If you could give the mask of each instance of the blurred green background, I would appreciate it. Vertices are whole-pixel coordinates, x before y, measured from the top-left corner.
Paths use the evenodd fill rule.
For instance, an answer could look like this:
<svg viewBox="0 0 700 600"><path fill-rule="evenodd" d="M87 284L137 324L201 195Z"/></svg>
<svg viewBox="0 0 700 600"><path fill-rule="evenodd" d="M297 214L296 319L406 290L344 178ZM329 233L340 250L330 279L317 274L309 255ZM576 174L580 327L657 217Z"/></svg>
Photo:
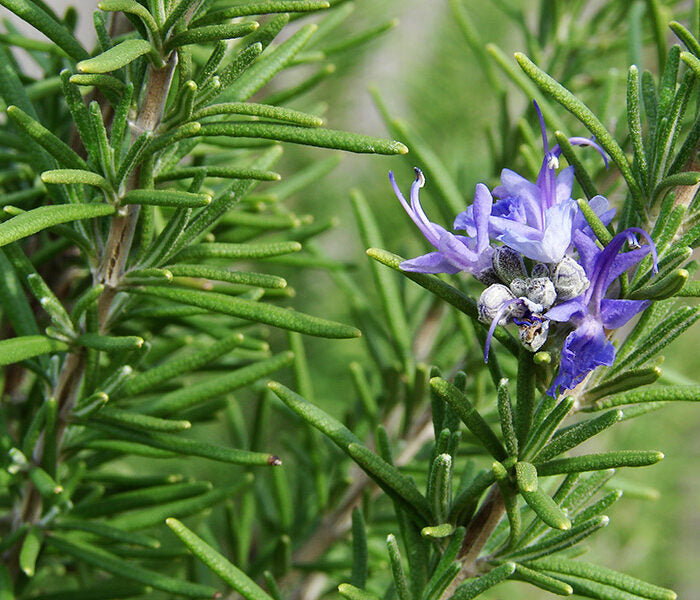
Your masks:
<svg viewBox="0 0 700 600"><path fill-rule="evenodd" d="M336 74L298 104L305 107L326 102L331 108L325 113L328 127L379 135L387 134L367 89L376 86L394 115L408 122L440 156L459 182L467 204L478 181L494 184L498 175L488 149L485 128L496 117L499 107L445 0L358 0L356 10L345 26L350 30L398 18L397 26L352 56L341 56ZM698 598L700 572L695 567L700 552L700 480L696 475L700 461L700 413L695 406L676 405L615 427L615 433L594 442L601 449L653 448L663 451L667 458L655 467L623 473L621 479L657 489L660 499L655 501L626 497L611 510L612 525L591 540L588 559L675 589L681 598ZM405 189L412 181L411 163L399 158L343 155L341 165L314 187L294 197L289 207L299 214L312 213L316 219L337 215L340 225L322 238L324 249L336 259L353 264L352 275L371 294L366 260L350 208L349 191L354 187L363 191L381 224L387 249L409 257L422 252L423 240L401 208L388 183L387 171L392 168ZM316 374L316 398L328 411L339 415L350 404L352 392L347 365L351 360L367 361L363 341L306 340L311 370ZM347 322L353 319L331 277L321 270L293 273L284 271L297 293L294 305L301 310ZM467 7L484 41L498 44L508 55L523 48L523 35L491 1L467 0ZM667 350L665 366L698 382L697 326ZM288 148L279 172L286 173L327 157L324 151ZM541 598L546 593L513 582L498 588L488 598ZM602 54L597 70L615 68L625 74L628 57L624 50ZM76 4L85 13L80 31L89 39L93 1L49 2L53 6ZM507 104L519 116L531 99L511 86ZM430 196L430 181L425 193L427 213L442 222ZM624 104L624 79L611 94L615 106ZM202 476L202 466L216 474L218 467L193 461L192 470ZM644 52L645 67L655 70L653 52ZM573 125L569 135L586 135L582 127ZM540 3L517 2L526 12ZM590 441L584 450L594 450Z"/></svg>

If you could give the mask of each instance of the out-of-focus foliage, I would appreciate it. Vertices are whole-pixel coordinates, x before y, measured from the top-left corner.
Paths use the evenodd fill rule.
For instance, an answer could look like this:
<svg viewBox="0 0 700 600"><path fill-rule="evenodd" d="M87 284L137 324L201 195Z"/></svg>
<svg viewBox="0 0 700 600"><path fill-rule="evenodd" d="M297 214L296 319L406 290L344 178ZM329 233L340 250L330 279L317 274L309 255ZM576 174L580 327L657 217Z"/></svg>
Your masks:
<svg viewBox="0 0 700 600"><path fill-rule="evenodd" d="M697 319L697 284L671 281L696 267L685 248L697 246L697 92L699 3L477 2L251 1L104 0L95 14L96 47L87 49L71 35L78 12L57 15L40 0L0 0L53 42L29 42L5 22L0 90L9 117L0 130L4 219L0 225L4 372L2 501L0 598L103 598L210 596L218 591L248 598L400 598L543 597L549 593L613 599L674 598L673 592L587 563L628 572L680 592L694 589L692 519L695 407L666 400L698 400L691 331L672 344L660 371L658 351ZM397 256L373 247L412 257L422 248L385 179L388 168L407 182L415 165L427 172L427 211L446 226L471 200L475 182L495 185L503 166L535 178L541 152L531 99L536 97L552 129L579 136L594 134L614 160L607 171L596 157L578 153L576 196L591 198L592 185L618 207L617 231L634 224L651 230L660 252L660 274L653 279L646 261L622 292L656 299L619 352L617 366L598 370L576 397L577 412L556 429L571 407L542 395L557 357L522 353L513 337L499 328L488 367L482 362L486 330L473 318L480 285L463 277L400 276ZM563 436L579 442L614 425L573 454L588 454L585 472L553 451L538 462L536 448L556 448ZM405 159L330 155L329 149L395 154L405 151L400 143L341 131L381 134L383 128L411 149ZM662 457L650 447L668 454L659 466L613 476L609 467L652 465ZM641 130L627 111L638 76ZM9 51L37 63L43 76L29 77ZM544 75L544 71L589 106L596 121ZM521 457L508 427L510 410L515 416ZM536 409L531 428L517 425L529 408ZM490 510L503 496L507 511ZM156 122L143 123L158 103Z"/></svg>

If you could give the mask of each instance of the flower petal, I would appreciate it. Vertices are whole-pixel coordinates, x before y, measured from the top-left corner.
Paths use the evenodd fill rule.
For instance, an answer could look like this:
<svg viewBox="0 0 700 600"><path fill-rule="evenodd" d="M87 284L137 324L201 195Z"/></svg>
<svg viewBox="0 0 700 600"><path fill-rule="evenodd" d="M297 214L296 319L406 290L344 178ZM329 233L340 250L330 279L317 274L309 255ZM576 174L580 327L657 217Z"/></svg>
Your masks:
<svg viewBox="0 0 700 600"><path fill-rule="evenodd" d="M601 323L595 317L586 317L577 328L567 336L562 350L559 373L547 393L554 396L558 387L566 389L572 389L582 381L588 373L599 366L613 364L615 356L615 349L613 345L606 337Z"/></svg>
<svg viewBox="0 0 700 600"><path fill-rule="evenodd" d="M561 303L549 309L544 315L548 319L559 322L568 322L575 315L583 316L588 312L585 305L582 301L581 295L580 297Z"/></svg>
<svg viewBox="0 0 700 600"><path fill-rule="evenodd" d="M426 273L432 274L439 273L446 273L453 274L459 272L460 269L445 259L444 255L440 252L433 252L411 259L403 261L400 265L400 269L404 271Z"/></svg>
<svg viewBox="0 0 700 600"><path fill-rule="evenodd" d="M563 169L556 178L556 203L558 204L571 199L574 177L574 168L570 166Z"/></svg>
<svg viewBox="0 0 700 600"><path fill-rule="evenodd" d="M604 327L608 329L616 329L624 325L637 314L645 309L649 306L650 302L646 300L608 299L603 299L601 302L600 315L601 321Z"/></svg>

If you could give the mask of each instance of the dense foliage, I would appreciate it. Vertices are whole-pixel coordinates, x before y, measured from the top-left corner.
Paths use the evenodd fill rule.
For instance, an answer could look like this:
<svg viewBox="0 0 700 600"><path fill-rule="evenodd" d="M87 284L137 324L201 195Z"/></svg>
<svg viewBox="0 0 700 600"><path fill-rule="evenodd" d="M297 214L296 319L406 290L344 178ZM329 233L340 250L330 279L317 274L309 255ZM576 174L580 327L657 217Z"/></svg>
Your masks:
<svg viewBox="0 0 700 600"><path fill-rule="evenodd" d="M514 60L483 38L472 18L470 0L435 3L491 87L478 101L499 115L487 129L491 169L465 185L440 147L394 115L381 84L371 93L392 139L326 128L324 118L342 92L316 93L339 68L349 71L396 22L357 19L362 0L102 0L93 15L97 47L88 50L76 37L77 10L59 15L43 0L0 0L0 4L43 34L41 40L22 36L8 19L0 39L0 92L6 117L0 125L0 277L2 381L0 499L0 598L240 597L257 600L341 595L352 600L468 600L508 580L549 593L615 600L672 600L676 593L580 557L588 537L609 525L608 511L630 487L615 470L656 464L664 455L648 448L598 451L586 441L675 401L700 401L700 387L661 367L660 351L700 319L692 254L700 239L699 206L700 74L700 3L586 2L494 3L524 40ZM395 157L397 175L378 189L356 181L349 199L371 272L368 280L326 249L337 219L292 212L290 198L315 191L339 161L332 151L405 156L416 175L406 201L407 171ZM432 247L429 253L407 261L388 249L396 238L375 207L402 205ZM329 275L319 299L297 298L288 281L306 285L320 269ZM345 360L344 341L324 342L322 361L306 359L312 338L355 338L355 360ZM626 96L615 94L622 77L600 55L627 55ZM339 206L349 193L330 176L323 187ZM433 113L464 101L440 92ZM326 319L326 306L346 316L351 325ZM422 187L432 201L425 212L418 194ZM298 146L322 147L309 159Z"/></svg>

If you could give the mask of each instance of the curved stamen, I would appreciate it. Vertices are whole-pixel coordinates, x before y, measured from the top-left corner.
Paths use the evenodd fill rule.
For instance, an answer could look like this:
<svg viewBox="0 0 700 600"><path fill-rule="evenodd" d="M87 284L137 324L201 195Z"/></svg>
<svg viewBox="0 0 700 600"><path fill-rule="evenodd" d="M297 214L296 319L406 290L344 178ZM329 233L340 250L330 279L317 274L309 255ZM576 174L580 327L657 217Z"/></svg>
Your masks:
<svg viewBox="0 0 700 600"><path fill-rule="evenodd" d="M567 139L572 146L585 146L594 148L601 156L603 158L606 169L608 168L608 158L603 148L592 139L581 137L571 137ZM557 156L557 157L561 155L561 149L558 143L552 148L551 153Z"/></svg>
<svg viewBox="0 0 700 600"><path fill-rule="evenodd" d="M492 321L489 328L485 342L484 353L484 362L488 364L488 357L490 348L490 344L496 328L506 312L512 304L521 302L519 298L514 298L504 301L500 306L498 311Z"/></svg>
<svg viewBox="0 0 700 600"><path fill-rule="evenodd" d="M546 128L544 118L540 108L537 102L533 98L533 103L537 114L539 119L544 150L546 156L549 152L549 148L548 144Z"/></svg>

